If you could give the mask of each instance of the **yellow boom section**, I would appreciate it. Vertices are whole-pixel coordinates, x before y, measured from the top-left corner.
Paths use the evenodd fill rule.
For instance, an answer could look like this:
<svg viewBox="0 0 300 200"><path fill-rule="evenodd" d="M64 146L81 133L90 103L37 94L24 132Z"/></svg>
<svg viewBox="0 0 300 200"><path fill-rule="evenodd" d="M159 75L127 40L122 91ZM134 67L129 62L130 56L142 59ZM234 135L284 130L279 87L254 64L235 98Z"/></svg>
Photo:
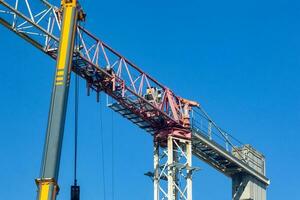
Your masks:
<svg viewBox="0 0 300 200"><path fill-rule="evenodd" d="M77 0L64 0L61 2L63 15L57 61L56 68L56 72L53 87L49 117L48 122L47 134L45 143L41 177L36 180L38 187L38 200L55 200L59 190L58 183L57 185L59 170L60 160L64 129L67 106L67 102L69 90L70 75L74 48L74 42L76 31L78 14L77 7Z"/></svg>

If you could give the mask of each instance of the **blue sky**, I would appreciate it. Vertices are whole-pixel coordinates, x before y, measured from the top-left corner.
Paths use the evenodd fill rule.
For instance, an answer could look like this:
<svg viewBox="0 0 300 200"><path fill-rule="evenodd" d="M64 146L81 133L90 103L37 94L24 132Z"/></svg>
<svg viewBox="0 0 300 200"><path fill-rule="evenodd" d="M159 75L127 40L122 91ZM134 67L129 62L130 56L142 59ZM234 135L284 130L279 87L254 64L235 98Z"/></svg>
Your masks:
<svg viewBox="0 0 300 200"><path fill-rule="evenodd" d="M300 2L295 0L211 1L192 0L188 1L171 0L159 1L119 1L105 1L81 2L88 15L86 27L139 66L175 91L178 95L199 101L218 124L245 143L249 143L265 154L267 161L267 176L272 180L268 191L268 200L294 199L298 192L300 175L298 170L300 118L300 67ZM1 199L19 199L30 200L35 198L36 187L34 181L39 175L55 62L0 25L1 62L0 85L0 155L1 159L0 170L1 181L0 186ZM152 138L144 132L105 107L105 95L102 95L102 103L96 103L95 95L88 97L81 81L80 99L79 152L78 180L82 190L82 198L91 200L104 199L104 189L101 159L101 133L104 138L104 164L106 195L107 200L112 199L112 191L115 199L148 200L152 199L152 182L142 174L152 169ZM195 159L193 164L203 169L194 176L194 199L213 200L227 200L231 198L231 180L202 162ZM59 181L61 189L58 199L69 199L69 188L72 183L73 165L73 86L70 95ZM101 113L103 126L102 131L100 127ZM114 164L112 164L112 148L114 153ZM114 174L114 187L112 187L112 174Z"/></svg>

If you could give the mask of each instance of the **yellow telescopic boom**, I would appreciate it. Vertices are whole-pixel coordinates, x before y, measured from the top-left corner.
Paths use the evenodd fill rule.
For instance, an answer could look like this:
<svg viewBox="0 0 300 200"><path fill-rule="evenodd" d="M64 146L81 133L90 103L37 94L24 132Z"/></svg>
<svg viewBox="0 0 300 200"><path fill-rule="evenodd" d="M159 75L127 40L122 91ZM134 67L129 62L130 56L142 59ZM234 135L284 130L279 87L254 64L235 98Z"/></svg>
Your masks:
<svg viewBox="0 0 300 200"><path fill-rule="evenodd" d="M62 0L61 4L62 6L63 18L61 26L61 31L59 47L54 81L49 114L47 132L44 149L44 153L41 174L40 178L36 180L38 188L38 200L55 200L59 190L58 183L57 184L58 179L61 151L64 129L67 106L68 94L69 92L70 76L74 46L74 40L76 33L77 21L78 15L77 0Z"/></svg>

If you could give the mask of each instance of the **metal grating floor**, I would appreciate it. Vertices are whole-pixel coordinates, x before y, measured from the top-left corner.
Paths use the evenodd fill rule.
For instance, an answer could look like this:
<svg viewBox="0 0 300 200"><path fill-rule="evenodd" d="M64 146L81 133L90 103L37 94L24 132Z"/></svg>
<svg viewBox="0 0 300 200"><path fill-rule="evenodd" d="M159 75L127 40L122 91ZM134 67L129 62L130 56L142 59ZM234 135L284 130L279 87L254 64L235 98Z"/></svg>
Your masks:
<svg viewBox="0 0 300 200"><path fill-rule="evenodd" d="M119 103L112 103L107 106L116 112L120 114L125 118L131 121L131 122L135 124L139 127L152 134L154 134L155 130L150 123L146 121L139 116L132 112L128 109L123 106Z"/></svg>

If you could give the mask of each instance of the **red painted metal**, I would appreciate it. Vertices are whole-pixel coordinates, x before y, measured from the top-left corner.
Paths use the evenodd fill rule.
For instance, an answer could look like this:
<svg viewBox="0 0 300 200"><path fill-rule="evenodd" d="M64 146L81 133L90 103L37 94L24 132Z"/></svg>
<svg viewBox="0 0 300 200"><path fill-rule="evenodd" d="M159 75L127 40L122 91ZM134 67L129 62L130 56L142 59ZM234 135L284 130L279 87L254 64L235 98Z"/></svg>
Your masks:
<svg viewBox="0 0 300 200"><path fill-rule="evenodd" d="M97 92L103 91L114 99L116 104L119 104L122 108L126 109L127 115L131 114L139 117L144 123L148 124L147 128L149 129L160 138L172 134L174 136L191 139L190 126L190 119L189 114L192 106L198 106L198 103L186 100L176 95L172 91L142 70L133 63L86 30L82 27L78 27L78 33L81 45L74 61L74 71L87 80L88 86Z"/></svg>

